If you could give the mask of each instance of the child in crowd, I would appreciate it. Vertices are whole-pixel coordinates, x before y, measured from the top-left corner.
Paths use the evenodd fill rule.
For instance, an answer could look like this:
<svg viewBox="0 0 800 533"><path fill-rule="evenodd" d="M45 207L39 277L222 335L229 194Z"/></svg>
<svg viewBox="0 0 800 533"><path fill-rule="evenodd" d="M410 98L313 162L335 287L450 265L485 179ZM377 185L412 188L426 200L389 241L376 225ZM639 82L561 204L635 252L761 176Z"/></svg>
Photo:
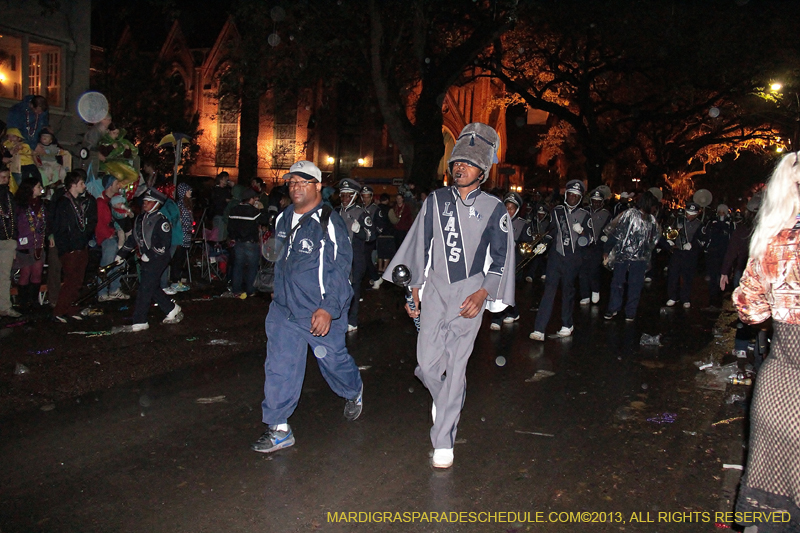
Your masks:
<svg viewBox="0 0 800 533"><path fill-rule="evenodd" d="M32 151L24 139L19 129L15 128L9 128L6 133L6 139L3 144L13 158L9 166L11 170L13 179L9 182L9 186L12 193L15 193L18 184L27 177L38 177L38 171L34 162Z"/></svg>
<svg viewBox="0 0 800 533"><path fill-rule="evenodd" d="M39 142L34 152L34 160L39 169L42 179L42 185L46 187L58 181L63 180L66 174L66 170L59 162L57 158L64 155L64 151L58 145L54 135L49 129L43 129L39 136Z"/></svg>

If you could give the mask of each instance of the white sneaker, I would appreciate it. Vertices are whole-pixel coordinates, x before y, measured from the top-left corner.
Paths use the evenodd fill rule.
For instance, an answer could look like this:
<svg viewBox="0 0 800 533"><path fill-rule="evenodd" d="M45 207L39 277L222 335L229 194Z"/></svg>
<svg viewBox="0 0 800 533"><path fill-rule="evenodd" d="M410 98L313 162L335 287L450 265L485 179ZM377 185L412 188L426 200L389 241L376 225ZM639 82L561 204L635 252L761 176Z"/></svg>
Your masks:
<svg viewBox="0 0 800 533"><path fill-rule="evenodd" d="M733 353L737 358L742 359L746 359L747 357L747 352L744 350L733 350Z"/></svg>
<svg viewBox="0 0 800 533"><path fill-rule="evenodd" d="M531 276L527 276L526 275L525 280L527 283L531 283L533 282L533 278Z"/></svg>
<svg viewBox="0 0 800 533"><path fill-rule="evenodd" d="M149 329L149 324L147 323L141 323L137 324L133 324L131 327L131 331L134 332L138 332L143 331Z"/></svg>
<svg viewBox="0 0 800 533"><path fill-rule="evenodd" d="M591 302L594 304L600 303L599 302L600 296L599 292L592 292L591 298Z"/></svg>
<svg viewBox="0 0 800 533"><path fill-rule="evenodd" d="M546 280L546 275L543 275L539 278L543 281Z"/></svg>
<svg viewBox="0 0 800 533"><path fill-rule="evenodd" d="M378 280L372 283L372 289L376 290L379 289L379 288L383 282L383 280L382 278L378 278Z"/></svg>
<svg viewBox="0 0 800 533"><path fill-rule="evenodd" d="M170 295L175 295L177 292L177 290L171 286L169 286L167 287L162 289L165 294Z"/></svg>
<svg viewBox="0 0 800 533"><path fill-rule="evenodd" d="M20 313L12 308L4 311L0 311L0 316L10 317L13 318L17 318L22 316L21 313Z"/></svg>
<svg viewBox="0 0 800 533"><path fill-rule="evenodd" d="M571 327L567 328L566 326L562 326L562 327L556 334L557 336L562 337L567 337L571 336L573 331L574 327Z"/></svg>
<svg viewBox="0 0 800 533"><path fill-rule="evenodd" d="M669 307L673 307L677 302L677 301L670 299L666 302L666 306Z"/></svg>
<svg viewBox="0 0 800 533"><path fill-rule="evenodd" d="M173 310L163 319L162 324L172 324L179 323L184 317L181 307L175 303Z"/></svg>
<svg viewBox="0 0 800 533"><path fill-rule="evenodd" d="M431 463L434 468L440 468L444 469L449 468L453 465L454 455L452 447L445 449L435 449L433 455Z"/></svg>
<svg viewBox="0 0 800 533"><path fill-rule="evenodd" d="M357 330L358 328L358 326L355 326L348 324L347 332L353 332Z"/></svg>
<svg viewBox="0 0 800 533"><path fill-rule="evenodd" d="M580 306L581 305L589 305L590 301L590 298L584 298L579 301Z"/></svg>
<svg viewBox="0 0 800 533"><path fill-rule="evenodd" d="M652 282L652 278L650 277L645 277L644 280L647 283Z"/></svg>
<svg viewBox="0 0 800 533"><path fill-rule="evenodd" d="M98 296L98 302L104 302L113 300L113 297L112 299L111 294L102 294Z"/></svg>
<svg viewBox="0 0 800 533"><path fill-rule="evenodd" d="M490 330L493 331L500 331L501 329L501 325L500 323L492 322L490 325Z"/></svg>
<svg viewBox="0 0 800 533"><path fill-rule="evenodd" d="M129 295L124 293L121 289L117 289L117 290L108 294L109 299L114 300L127 300L131 297Z"/></svg>
<svg viewBox="0 0 800 533"><path fill-rule="evenodd" d="M688 309L691 307L691 303L689 302L684 302L683 304L683 308Z"/></svg>
<svg viewBox="0 0 800 533"><path fill-rule="evenodd" d="M543 332L535 331L531 333L530 332L529 338L536 341L544 341L545 337Z"/></svg>
<svg viewBox="0 0 800 533"><path fill-rule="evenodd" d="M520 316L516 315L517 316L508 316L504 317L503 322L505 324L510 324L519 320Z"/></svg>

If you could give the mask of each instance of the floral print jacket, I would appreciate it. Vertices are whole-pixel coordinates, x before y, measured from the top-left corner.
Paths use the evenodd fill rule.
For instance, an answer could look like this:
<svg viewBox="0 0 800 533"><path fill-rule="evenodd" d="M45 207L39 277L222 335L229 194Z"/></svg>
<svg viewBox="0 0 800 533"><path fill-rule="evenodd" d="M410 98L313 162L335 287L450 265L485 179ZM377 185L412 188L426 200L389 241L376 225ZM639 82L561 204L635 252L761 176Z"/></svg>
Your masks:
<svg viewBox="0 0 800 533"><path fill-rule="evenodd" d="M758 260L749 259L739 286L733 293L733 301L743 322L750 324L760 323L771 317L778 321L793 324L800 324L800 259L798 255L800 243L800 229L783 229L769 241L765 255Z"/></svg>

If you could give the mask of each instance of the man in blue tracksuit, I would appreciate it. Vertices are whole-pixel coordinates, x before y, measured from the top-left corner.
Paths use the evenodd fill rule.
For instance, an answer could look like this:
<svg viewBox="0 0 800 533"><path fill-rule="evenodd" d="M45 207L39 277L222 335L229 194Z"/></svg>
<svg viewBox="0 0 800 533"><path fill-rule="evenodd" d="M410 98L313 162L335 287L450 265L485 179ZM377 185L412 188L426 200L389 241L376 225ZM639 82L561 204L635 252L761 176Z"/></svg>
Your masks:
<svg viewBox="0 0 800 533"><path fill-rule="evenodd" d="M269 428L250 448L266 454L295 444L295 438L287 422L298 402L304 377L307 348L311 347L324 377L334 392L346 400L344 415L347 420L355 420L361 414L363 385L358 368L345 347L348 311L353 292L349 279L353 253L344 222L340 216L322 202L321 171L310 161L297 161L286 176L293 205L282 212L275 221L276 246L279 256L275 264L273 299L265 323L267 350L262 420Z"/></svg>

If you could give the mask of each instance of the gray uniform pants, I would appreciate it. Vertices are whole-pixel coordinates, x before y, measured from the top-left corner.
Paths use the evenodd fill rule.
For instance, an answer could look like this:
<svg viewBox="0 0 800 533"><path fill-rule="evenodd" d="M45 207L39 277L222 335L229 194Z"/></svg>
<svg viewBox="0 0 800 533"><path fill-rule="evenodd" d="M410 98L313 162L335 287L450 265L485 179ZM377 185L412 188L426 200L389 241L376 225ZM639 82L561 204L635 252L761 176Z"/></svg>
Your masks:
<svg viewBox="0 0 800 533"><path fill-rule="evenodd" d="M414 372L430 392L436 407L436 419L430 433L433 448L453 448L456 437L457 427L466 393L465 373L468 361L473 349L474 342L481 325L483 310L473 319L459 317L460 307L466 298L481 287L484 277L480 274L453 284L435 278L429 279L425 286L421 305L420 326L417 345L418 366Z"/></svg>

